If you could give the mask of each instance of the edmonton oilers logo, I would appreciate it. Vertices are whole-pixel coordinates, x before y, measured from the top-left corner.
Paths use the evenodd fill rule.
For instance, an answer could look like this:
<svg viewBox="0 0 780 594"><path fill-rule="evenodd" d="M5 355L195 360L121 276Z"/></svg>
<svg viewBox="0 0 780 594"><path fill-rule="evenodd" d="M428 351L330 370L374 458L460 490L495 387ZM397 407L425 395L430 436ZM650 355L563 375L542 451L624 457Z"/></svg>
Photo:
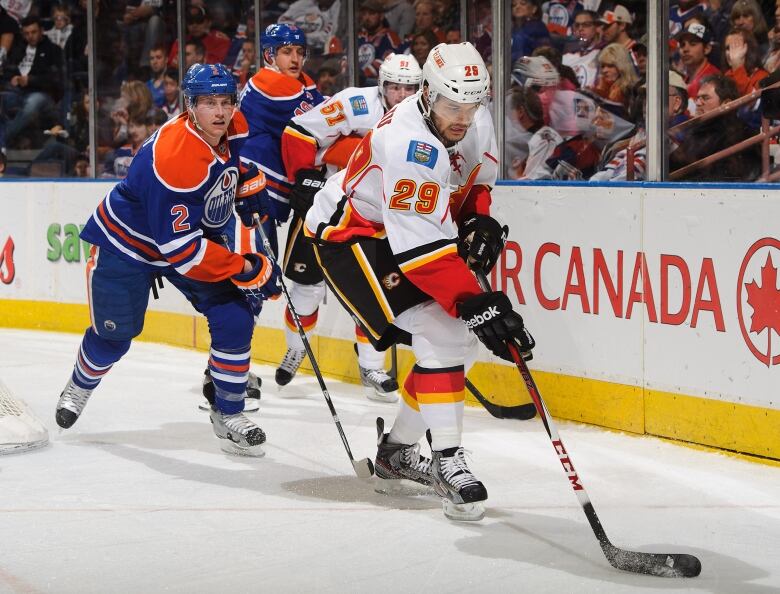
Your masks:
<svg viewBox="0 0 780 594"><path fill-rule="evenodd" d="M210 228L219 228L226 222L232 213L234 200L238 178L238 170L234 167L226 169L214 185L207 193L204 202L205 210L204 208L203 225Z"/></svg>

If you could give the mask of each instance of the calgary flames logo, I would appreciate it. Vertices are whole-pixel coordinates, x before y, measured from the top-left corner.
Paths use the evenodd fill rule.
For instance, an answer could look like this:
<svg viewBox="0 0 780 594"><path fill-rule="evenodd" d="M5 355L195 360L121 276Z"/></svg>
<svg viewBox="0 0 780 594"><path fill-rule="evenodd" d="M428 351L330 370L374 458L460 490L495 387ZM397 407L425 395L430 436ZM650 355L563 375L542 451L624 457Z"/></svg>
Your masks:
<svg viewBox="0 0 780 594"><path fill-rule="evenodd" d="M392 290L400 284L401 278L398 273L393 272L386 275L382 278L382 283L387 290Z"/></svg>
<svg viewBox="0 0 780 594"><path fill-rule="evenodd" d="M780 241L773 238L763 238L752 245L745 256L740 269L737 286L737 312L742 335L749 349L757 359L768 367L780 364L780 290L778 286L778 268L780 264Z"/></svg>

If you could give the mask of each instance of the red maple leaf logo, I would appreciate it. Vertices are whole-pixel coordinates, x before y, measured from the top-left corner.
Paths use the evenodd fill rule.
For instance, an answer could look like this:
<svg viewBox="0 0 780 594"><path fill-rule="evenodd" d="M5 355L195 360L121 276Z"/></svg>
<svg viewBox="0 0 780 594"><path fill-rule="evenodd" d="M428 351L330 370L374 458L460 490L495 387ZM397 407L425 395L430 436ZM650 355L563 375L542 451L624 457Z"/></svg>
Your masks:
<svg viewBox="0 0 780 594"><path fill-rule="evenodd" d="M759 333L767 329L767 356L770 362L772 358L771 349L771 342L772 330L780 336L780 291L777 287L777 270L774 266L771 258L771 254L767 254L767 261L761 269L761 286L755 281L745 285L747 292L747 302L753 309L750 328L751 333Z"/></svg>

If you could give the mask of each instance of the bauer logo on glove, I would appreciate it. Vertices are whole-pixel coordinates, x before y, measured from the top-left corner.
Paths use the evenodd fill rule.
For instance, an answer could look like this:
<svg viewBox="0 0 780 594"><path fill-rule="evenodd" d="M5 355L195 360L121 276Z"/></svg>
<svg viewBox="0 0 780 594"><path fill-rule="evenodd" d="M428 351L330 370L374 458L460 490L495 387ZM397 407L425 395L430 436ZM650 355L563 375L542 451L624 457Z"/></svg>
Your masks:
<svg viewBox="0 0 780 594"><path fill-rule="evenodd" d="M266 183L265 175L252 163L245 167L242 165L238 181L238 187L235 202L235 209L240 218L243 225L250 228L255 225L254 217L256 213L263 223L268 218L270 206L269 199L265 191Z"/></svg>

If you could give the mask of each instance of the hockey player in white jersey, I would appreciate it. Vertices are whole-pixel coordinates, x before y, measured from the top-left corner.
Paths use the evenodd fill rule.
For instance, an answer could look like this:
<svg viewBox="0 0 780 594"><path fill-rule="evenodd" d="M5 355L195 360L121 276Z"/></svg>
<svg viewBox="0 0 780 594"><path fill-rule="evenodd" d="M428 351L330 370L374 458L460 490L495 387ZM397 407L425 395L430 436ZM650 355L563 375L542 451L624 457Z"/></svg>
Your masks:
<svg viewBox="0 0 780 594"><path fill-rule="evenodd" d="M379 70L379 86L360 88L351 87L338 92L323 104L293 118L282 135L282 154L288 179L297 181L290 195L290 203L296 215L290 227L283 266L286 275L291 281L288 286L292 303L306 331L312 331L316 325L319 305L326 293L325 284L310 245L301 232L302 220L326 177L322 170L327 167L327 175L344 168L359 142L387 111L418 90L422 76L421 68L411 56L391 54L383 62ZM384 352L376 350L360 328L356 325L356 348L361 381L368 398L383 402L397 402L397 381L384 370ZM291 381L304 357L304 347L288 309L285 313L286 336L288 349L276 373L277 384L285 385Z"/></svg>
<svg viewBox="0 0 780 594"><path fill-rule="evenodd" d="M383 433L383 422L378 418L379 441L375 468L379 479L431 484L443 498L445 515L460 520L481 520L488 491L468 467L461 444L465 372L475 361L478 337L494 354L510 361L506 340L517 340L522 351L528 353L535 344L503 291L482 292L469 266L489 272L501 252L508 229L489 216L490 192L497 176L496 145L492 123L484 105L490 80L481 57L470 43L435 46L424 65L421 91L389 111L363 139L344 170L331 177L317 196L305 219L305 233L312 240L326 280L336 296L377 346L398 341L410 343L417 362L404 382L398 415L389 433ZM421 457L418 443L427 428L430 432L432 459Z"/></svg>

